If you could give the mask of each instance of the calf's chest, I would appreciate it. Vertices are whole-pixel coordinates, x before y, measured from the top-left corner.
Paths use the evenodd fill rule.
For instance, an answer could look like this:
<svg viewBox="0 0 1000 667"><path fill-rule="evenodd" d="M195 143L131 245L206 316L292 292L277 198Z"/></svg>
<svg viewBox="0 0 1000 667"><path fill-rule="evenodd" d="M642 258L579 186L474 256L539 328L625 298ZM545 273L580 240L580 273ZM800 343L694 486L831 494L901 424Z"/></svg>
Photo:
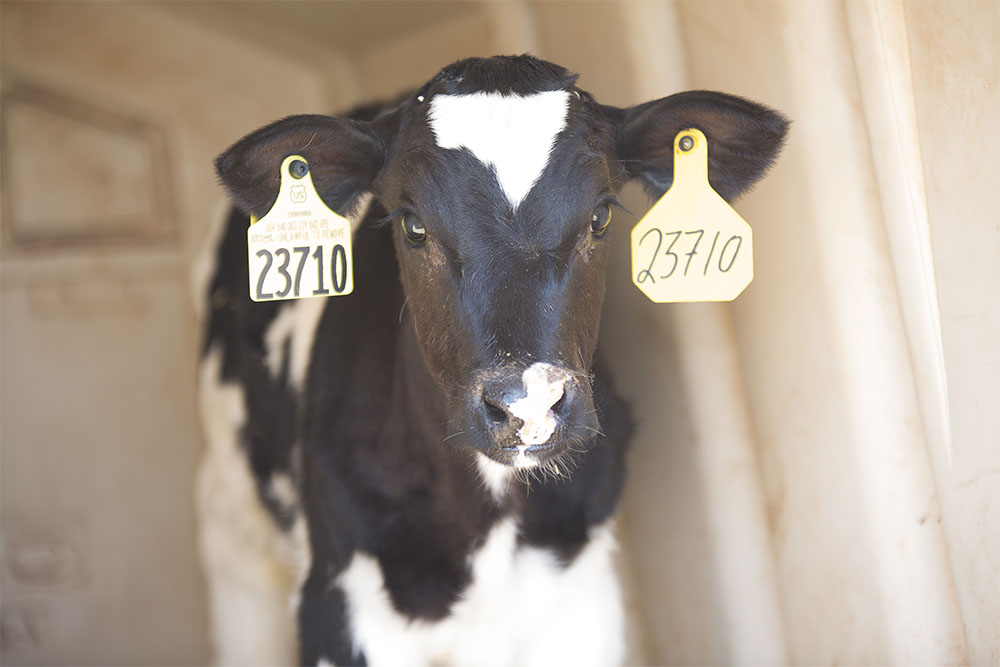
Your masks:
<svg viewBox="0 0 1000 667"><path fill-rule="evenodd" d="M446 617L438 621L412 620L396 611L384 587L384 575L375 557L357 551L335 582L346 598L350 636L356 649L364 655L369 665L457 665L501 667L519 665L620 665L623 655L623 613L619 587L613 564L614 537L611 523L593 528L588 543L570 564L563 565L550 550L518 545L516 523L510 518L495 524L483 545L468 558L472 580Z"/></svg>

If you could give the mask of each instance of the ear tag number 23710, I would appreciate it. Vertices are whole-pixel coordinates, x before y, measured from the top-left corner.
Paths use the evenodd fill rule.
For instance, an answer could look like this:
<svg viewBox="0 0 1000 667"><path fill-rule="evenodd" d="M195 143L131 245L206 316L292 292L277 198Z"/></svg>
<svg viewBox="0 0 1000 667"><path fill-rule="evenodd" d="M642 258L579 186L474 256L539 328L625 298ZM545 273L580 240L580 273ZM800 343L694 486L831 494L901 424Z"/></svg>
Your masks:
<svg viewBox="0 0 1000 667"><path fill-rule="evenodd" d="M252 219L247 232L250 296L256 302L324 296L338 296L350 294L353 289L353 274L350 224L348 220L329 209L317 194L305 159L297 154L284 159L280 169L281 180L278 196L272 208L259 220Z"/></svg>
<svg viewBox="0 0 1000 667"><path fill-rule="evenodd" d="M653 302L729 301L736 298L753 279L752 236L750 227L709 184L707 174L708 143L703 133L696 129L684 129L676 135L674 143L674 173L672 186L631 231L632 281Z"/></svg>

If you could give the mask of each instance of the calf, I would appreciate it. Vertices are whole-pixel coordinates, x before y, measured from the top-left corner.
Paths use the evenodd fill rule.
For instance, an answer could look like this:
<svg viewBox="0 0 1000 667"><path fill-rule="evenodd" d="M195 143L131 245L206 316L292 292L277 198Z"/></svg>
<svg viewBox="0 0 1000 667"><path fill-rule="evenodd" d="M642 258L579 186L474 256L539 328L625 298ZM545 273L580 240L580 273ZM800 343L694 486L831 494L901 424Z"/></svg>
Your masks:
<svg viewBox="0 0 1000 667"><path fill-rule="evenodd" d="M763 175L782 143L787 122L778 114L746 100L708 91L684 93L625 109L598 104L563 67L524 56L460 60L393 107L348 117L292 116L251 133L217 158L219 177L237 206L220 241L208 299L200 398L209 444L199 486L203 553L209 575L217 644L222 662L281 662L281 651L296 644L303 664L612 665L623 660L623 611L612 563L612 520L622 491L629 418L596 354L609 242L615 235L616 192L629 179L639 179L658 197L671 185L674 136L684 128L699 128L709 138L709 179L720 194L731 199ZM281 161L293 153L305 157L321 198L353 223L354 291L349 297L253 304L247 296L246 214L263 217L276 199ZM285 585L293 590L297 632L284 635ZM263 559L277 552L296 562L298 580Z"/></svg>

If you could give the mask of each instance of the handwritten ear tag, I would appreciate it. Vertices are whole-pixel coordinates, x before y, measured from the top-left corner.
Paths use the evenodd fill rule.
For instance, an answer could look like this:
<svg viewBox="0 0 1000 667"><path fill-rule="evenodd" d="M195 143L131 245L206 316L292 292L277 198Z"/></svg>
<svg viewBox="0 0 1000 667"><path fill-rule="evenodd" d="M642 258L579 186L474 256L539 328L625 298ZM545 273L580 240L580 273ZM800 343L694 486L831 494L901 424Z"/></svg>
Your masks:
<svg viewBox="0 0 1000 667"><path fill-rule="evenodd" d="M297 154L283 160L280 170L281 180L278 196L272 208L259 220L252 218L247 234L250 297L256 302L351 294L353 290L353 273L350 224L348 220L329 209L316 192L306 160Z"/></svg>
<svg viewBox="0 0 1000 667"><path fill-rule="evenodd" d="M656 303L734 300L753 279L752 234L750 227L709 184L707 174L708 143L703 133L696 129L684 129L676 135L674 143L674 173L672 186L636 225L631 234L632 281L647 297Z"/></svg>

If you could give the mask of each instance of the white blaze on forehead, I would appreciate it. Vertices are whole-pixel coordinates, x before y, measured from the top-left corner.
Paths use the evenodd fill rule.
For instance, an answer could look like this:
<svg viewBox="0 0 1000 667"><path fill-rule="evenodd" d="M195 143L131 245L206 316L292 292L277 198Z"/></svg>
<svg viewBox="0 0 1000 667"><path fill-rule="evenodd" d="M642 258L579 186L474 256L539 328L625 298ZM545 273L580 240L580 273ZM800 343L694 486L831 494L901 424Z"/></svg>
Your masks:
<svg viewBox="0 0 1000 667"><path fill-rule="evenodd" d="M545 443L556 428L557 422L551 407L563 396L565 385L570 376L566 371L547 363L536 362L522 373L522 380L525 396L509 404L510 413L524 422L518 433L522 441L527 445L535 445Z"/></svg>
<svg viewBox="0 0 1000 667"><path fill-rule="evenodd" d="M466 148L485 164L495 168L497 179L515 209L528 193L546 166L557 135L565 127L569 98L569 91L555 90L524 96L482 92L465 95L437 95L431 100L428 118L438 146L449 149Z"/></svg>

